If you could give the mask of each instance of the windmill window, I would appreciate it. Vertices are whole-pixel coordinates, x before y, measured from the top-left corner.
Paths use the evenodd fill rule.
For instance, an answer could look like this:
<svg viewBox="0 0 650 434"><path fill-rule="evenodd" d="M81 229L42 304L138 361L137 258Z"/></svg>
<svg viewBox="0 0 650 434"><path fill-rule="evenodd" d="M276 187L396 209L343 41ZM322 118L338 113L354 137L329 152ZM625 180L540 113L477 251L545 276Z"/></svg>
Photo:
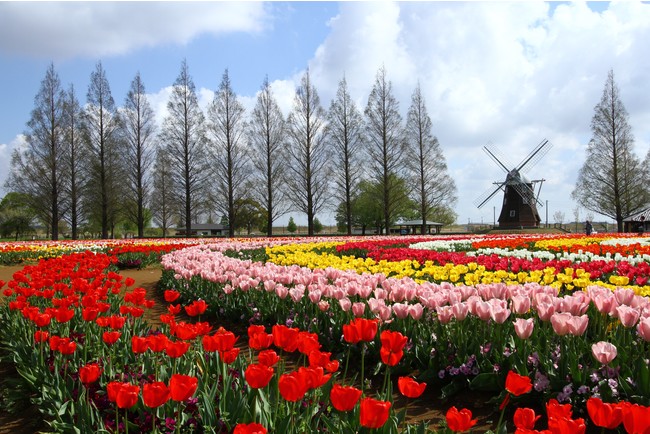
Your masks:
<svg viewBox="0 0 650 434"><path fill-rule="evenodd" d="M516 215L516 210L510 210L510 217L515 217Z"/></svg>

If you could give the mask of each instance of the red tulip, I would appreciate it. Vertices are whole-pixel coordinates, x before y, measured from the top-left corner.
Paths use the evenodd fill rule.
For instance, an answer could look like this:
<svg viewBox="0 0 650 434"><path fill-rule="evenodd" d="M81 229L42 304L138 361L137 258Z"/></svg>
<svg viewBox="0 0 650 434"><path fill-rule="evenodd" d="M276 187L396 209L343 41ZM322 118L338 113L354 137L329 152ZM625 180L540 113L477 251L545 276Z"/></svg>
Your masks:
<svg viewBox="0 0 650 434"><path fill-rule="evenodd" d="M249 342L248 343L249 347L256 350L262 350L268 348L272 344L274 339L272 334L266 333L264 326L258 325L251 325L248 329Z"/></svg>
<svg viewBox="0 0 650 434"><path fill-rule="evenodd" d="M605 403L599 398L592 397L587 400L587 407L588 413L592 421L596 426L612 430L619 426L623 419L623 414L621 406L618 404Z"/></svg>
<svg viewBox="0 0 650 434"><path fill-rule="evenodd" d="M137 403L138 397L140 390L139 386L127 383L123 383L117 392L116 401L118 408L125 409L133 407Z"/></svg>
<svg viewBox="0 0 650 434"><path fill-rule="evenodd" d="M164 382L153 382L144 384L143 389L143 400L145 405L151 408L156 408L165 404L169 400L170 396L170 390Z"/></svg>
<svg viewBox="0 0 650 434"><path fill-rule="evenodd" d="M343 335L345 341L351 344L355 344L361 341L368 342L374 340L378 329L378 320L373 320L362 318L356 318L349 323L343 326Z"/></svg>
<svg viewBox="0 0 650 434"><path fill-rule="evenodd" d="M198 386L198 380L196 377L179 374L173 374L169 382L169 386L170 396L172 400L181 402L186 400L194 394Z"/></svg>
<svg viewBox="0 0 650 434"><path fill-rule="evenodd" d="M253 423L245 424L241 423L237 425L236 424L233 434L267 434L266 428L262 425L258 423Z"/></svg>
<svg viewBox="0 0 650 434"><path fill-rule="evenodd" d="M572 408L571 404L561 404L554 398L553 398L546 402L546 407L547 417L549 418L553 417L558 418L572 418Z"/></svg>
<svg viewBox="0 0 650 434"><path fill-rule="evenodd" d="M403 376L398 378L398 389L402 395L408 398L417 398L422 395L425 389L427 384L425 382L419 383L410 377Z"/></svg>
<svg viewBox="0 0 650 434"><path fill-rule="evenodd" d="M302 331L298 333L298 349L300 353L307 356L313 351L319 350L322 347L318 340L318 334Z"/></svg>
<svg viewBox="0 0 650 434"><path fill-rule="evenodd" d="M136 280L131 277L127 277L125 280L125 286L128 287L132 286L135 282L135 281Z"/></svg>
<svg viewBox="0 0 650 434"><path fill-rule="evenodd" d="M38 330L34 332L34 339L36 343L42 343L48 340L49 334L47 331L44 331Z"/></svg>
<svg viewBox="0 0 650 434"><path fill-rule="evenodd" d="M548 427L550 431L554 434L584 434L586 430L586 426L583 418L574 419L563 417L558 418L552 417L548 417Z"/></svg>
<svg viewBox="0 0 650 434"><path fill-rule="evenodd" d="M269 349L261 351L258 355L258 363L265 366L270 367L275 365L280 359L280 358L274 350Z"/></svg>
<svg viewBox="0 0 650 434"><path fill-rule="evenodd" d="M290 402L295 402L303 398L308 389L306 378L298 372L293 372L280 376L278 384L279 392L284 399Z"/></svg>
<svg viewBox="0 0 650 434"><path fill-rule="evenodd" d="M386 330L381 333L380 338L382 345L380 352L380 356L383 363L389 366L393 366L397 365L403 356L403 349L408 341L408 338L404 336L399 332L394 332Z"/></svg>
<svg viewBox="0 0 650 434"><path fill-rule="evenodd" d="M287 352L294 352L298 347L298 339L299 329L295 328L290 328L286 326L282 325L274 325L272 328L272 332L275 346Z"/></svg>
<svg viewBox="0 0 650 434"><path fill-rule="evenodd" d="M646 434L650 433L650 407L637 404L624 403L622 404L623 418L623 422L626 432L630 434Z"/></svg>
<svg viewBox="0 0 650 434"><path fill-rule="evenodd" d="M338 384L334 384L330 392L330 399L333 406L336 409L343 412L351 411L355 406L359 400L362 394L362 391L352 386L342 386Z"/></svg>
<svg viewBox="0 0 650 434"><path fill-rule="evenodd" d="M34 324L38 327L45 327L49 325L51 321L51 315L46 313L42 313L44 314L36 314L33 319Z"/></svg>
<svg viewBox="0 0 650 434"><path fill-rule="evenodd" d="M180 313L182 306L179 304L175 304L177 305L170 304L167 308L168 313L172 315L176 315L179 313Z"/></svg>
<svg viewBox="0 0 650 434"><path fill-rule="evenodd" d="M244 375L245 379L251 388L255 388L256 389L266 387L270 381L273 376L274 372L274 368L259 364L250 364L245 371Z"/></svg>
<svg viewBox="0 0 650 434"><path fill-rule="evenodd" d="M169 357L174 358L178 358L184 355L190 347L190 343L182 341L168 341L165 348L165 352Z"/></svg>
<svg viewBox="0 0 650 434"><path fill-rule="evenodd" d="M360 407L360 422L361 426L374 429L383 426L388 419L390 412L391 403L388 401L381 401L366 397L361 400Z"/></svg>
<svg viewBox="0 0 650 434"><path fill-rule="evenodd" d="M96 363L91 363L86 365L79 368L79 378L82 383L86 386L93 383L98 380L101 374L102 370L100 366Z"/></svg>
<svg viewBox="0 0 650 434"><path fill-rule="evenodd" d="M107 331L102 333L102 340L108 345L112 345L120 338L121 334L121 332L117 331Z"/></svg>
<svg viewBox="0 0 650 434"><path fill-rule="evenodd" d="M207 309L207 303L203 300L196 300L189 305L185 306L185 310L188 315L191 316L198 316L204 314Z"/></svg>
<svg viewBox="0 0 650 434"><path fill-rule="evenodd" d="M164 351L169 341L167 335L161 333L159 334L150 335L146 337L148 347L152 352L157 353Z"/></svg>
<svg viewBox="0 0 650 434"><path fill-rule="evenodd" d="M132 352L135 354L141 354L147 351L148 347L147 339L145 337L137 336L133 336L131 340L132 346Z"/></svg>
<svg viewBox="0 0 650 434"><path fill-rule="evenodd" d="M228 364L232 364L237 358L240 352L240 348L233 348L233 349L226 351L219 352L219 355L224 362L224 363Z"/></svg>
<svg viewBox="0 0 650 434"><path fill-rule="evenodd" d="M472 412L468 409L463 409L459 411L454 405L447 411L446 415L446 419L447 425L452 431L457 432L463 432L468 430L472 427L477 424L477 419L472 419Z"/></svg>
<svg viewBox="0 0 650 434"><path fill-rule="evenodd" d="M515 396L519 396L528 393L532 390L532 384L531 380L528 376L524 376L520 375L513 371L509 371L507 375L505 387L506 391Z"/></svg>
<svg viewBox="0 0 650 434"><path fill-rule="evenodd" d="M226 330L221 326L214 335L210 336L207 335L202 337L202 342L204 350L208 352L213 352L217 351L222 352L231 350L234 346L238 338L231 332Z"/></svg>
<svg viewBox="0 0 650 434"><path fill-rule="evenodd" d="M77 345L75 341L73 341L68 338L63 338L60 342L57 349L60 353L64 355L68 355L73 354L76 350Z"/></svg>
<svg viewBox="0 0 650 434"><path fill-rule="evenodd" d="M530 408L517 408L514 414L513 421L516 428L521 429L533 430L535 423L542 415L536 415L534 410Z"/></svg>
<svg viewBox="0 0 650 434"><path fill-rule="evenodd" d="M165 290L164 293L164 298L166 302L171 303L175 301L179 298L181 294L178 291L174 290Z"/></svg>

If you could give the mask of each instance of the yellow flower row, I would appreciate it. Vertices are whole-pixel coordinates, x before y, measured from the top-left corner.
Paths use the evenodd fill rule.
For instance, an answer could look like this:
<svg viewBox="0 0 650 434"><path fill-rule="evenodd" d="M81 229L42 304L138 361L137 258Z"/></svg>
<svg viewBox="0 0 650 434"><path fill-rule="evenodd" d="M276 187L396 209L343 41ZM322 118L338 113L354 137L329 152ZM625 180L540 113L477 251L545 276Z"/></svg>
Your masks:
<svg viewBox="0 0 650 434"><path fill-rule="evenodd" d="M378 262L368 258L357 258L350 256L338 256L322 251L342 243L330 242L332 243L315 243L286 245L267 248L266 252L270 262L284 266L297 265L313 269L330 267L342 270L354 270L358 273L382 273L387 276L396 278L409 277L420 283L425 281L442 282L449 282L459 285L471 285L497 283L514 284L537 283L567 290L583 289L591 285L603 286L613 290L620 286L634 289L639 295L650 296L650 286L640 286L629 285L629 279L624 276L610 276L608 282L590 279L590 274L581 268L575 270L575 278L573 268L567 268L558 273L554 267L526 272L514 272L502 270L490 271L483 266L473 262L466 265L458 264L435 265L430 261L421 264L413 260L407 260L392 262L383 260Z"/></svg>

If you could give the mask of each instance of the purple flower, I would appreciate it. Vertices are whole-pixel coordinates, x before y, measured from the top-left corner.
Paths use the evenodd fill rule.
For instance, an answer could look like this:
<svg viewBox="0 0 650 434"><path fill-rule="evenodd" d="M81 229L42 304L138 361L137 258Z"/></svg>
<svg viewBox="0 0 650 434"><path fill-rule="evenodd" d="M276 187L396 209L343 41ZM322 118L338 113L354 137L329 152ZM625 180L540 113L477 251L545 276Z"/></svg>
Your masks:
<svg viewBox="0 0 650 434"><path fill-rule="evenodd" d="M550 382L548 378L543 374L538 371L535 375L534 387L536 391L541 392L548 388L550 384Z"/></svg>
<svg viewBox="0 0 650 434"><path fill-rule="evenodd" d="M444 379L445 377L446 371L443 369L442 369L438 372L438 376L440 379Z"/></svg>

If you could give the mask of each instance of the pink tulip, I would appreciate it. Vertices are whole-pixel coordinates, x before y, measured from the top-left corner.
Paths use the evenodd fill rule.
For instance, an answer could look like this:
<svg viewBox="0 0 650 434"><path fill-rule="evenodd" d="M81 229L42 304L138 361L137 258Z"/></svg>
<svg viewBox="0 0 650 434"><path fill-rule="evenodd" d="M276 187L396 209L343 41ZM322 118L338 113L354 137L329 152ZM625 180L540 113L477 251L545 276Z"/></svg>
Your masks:
<svg viewBox="0 0 650 434"><path fill-rule="evenodd" d="M617 349L612 343L601 341L592 345L592 352L594 356L600 363L604 365L610 363L617 355Z"/></svg>
<svg viewBox="0 0 650 434"><path fill-rule="evenodd" d="M280 284L275 287L275 291L277 296L282 299L285 299L287 296L289 292L288 288Z"/></svg>
<svg viewBox="0 0 650 434"><path fill-rule="evenodd" d="M569 322L573 316L567 312L561 313L555 313L550 317L550 321L552 325L554 331L557 335L562 336L567 335L570 331L569 326Z"/></svg>
<svg viewBox="0 0 650 434"><path fill-rule="evenodd" d="M592 297L592 300L598 311L603 314L610 314L618 305L615 298L611 292L606 294L600 293Z"/></svg>
<svg viewBox="0 0 650 434"><path fill-rule="evenodd" d="M629 328L634 327L639 319L640 315L640 311L627 305L621 305L616 308L617 316L621 323L624 327Z"/></svg>
<svg viewBox="0 0 650 434"><path fill-rule="evenodd" d="M420 320L423 314L423 307L420 303L416 303L416 304L411 305L410 304L408 314L415 320Z"/></svg>
<svg viewBox="0 0 650 434"><path fill-rule="evenodd" d="M407 304L399 303L395 303L392 305L392 309L398 319L405 319L408 315L409 309L409 305Z"/></svg>
<svg viewBox="0 0 650 434"><path fill-rule="evenodd" d="M638 322L637 331L640 336L647 342L650 342L650 317L647 317Z"/></svg>
<svg viewBox="0 0 650 434"><path fill-rule="evenodd" d="M352 304L352 303L349 298L345 297L344 298L339 300L339 304L341 308L344 312L346 312L350 311Z"/></svg>
<svg viewBox="0 0 650 434"><path fill-rule="evenodd" d="M392 316L393 311L392 310L389 306L384 305L380 307L379 313L378 313L381 320L385 322L390 320Z"/></svg>
<svg viewBox="0 0 650 434"><path fill-rule="evenodd" d="M452 307L452 311L454 318L458 321L463 321L467 316L469 311L469 307L466 302L461 302L459 303L455 303Z"/></svg>
<svg viewBox="0 0 650 434"><path fill-rule="evenodd" d="M326 301L323 300L319 302L318 305L319 310L323 311L324 312L328 310L329 310L330 304Z"/></svg>
<svg viewBox="0 0 650 434"><path fill-rule="evenodd" d="M555 313L555 308L553 304L551 303L542 302L537 305L538 316L542 321L546 322L550 320Z"/></svg>
<svg viewBox="0 0 650 434"><path fill-rule="evenodd" d="M632 289L627 289L619 288L614 291L614 295L619 305L630 305L634 299L635 293Z"/></svg>
<svg viewBox="0 0 650 434"><path fill-rule="evenodd" d="M531 301L529 297L521 295L516 295L511 298L511 308L514 313L520 315L526 314L530 309L531 305Z"/></svg>
<svg viewBox="0 0 650 434"><path fill-rule="evenodd" d="M517 318L514 322L514 326L516 334L519 338L524 340L528 339L531 335L533 331L534 327L534 322L533 318L524 319L522 318Z"/></svg>
<svg viewBox="0 0 650 434"><path fill-rule="evenodd" d="M357 317L362 317L365 311L366 304L362 302L356 302L352 304L352 311L354 316Z"/></svg>
<svg viewBox="0 0 650 434"><path fill-rule="evenodd" d="M289 290L289 294L294 302L297 303L303 298L305 290L305 287L302 285L298 285Z"/></svg>
<svg viewBox="0 0 650 434"><path fill-rule="evenodd" d="M507 320L510 315L510 311L511 310L507 309L505 301L501 300L504 303L490 303L490 316L492 320L498 324L503 324ZM490 302L495 301L499 301L493 298Z"/></svg>
<svg viewBox="0 0 650 434"><path fill-rule="evenodd" d="M585 314L580 316L572 316L570 319L568 324L570 333L575 336L582 336L585 332L588 325L589 320L588 315Z"/></svg>
<svg viewBox="0 0 650 434"><path fill-rule="evenodd" d="M316 289L309 292L308 296L312 303L317 304L320 300L322 296L322 292L320 290Z"/></svg>
<svg viewBox="0 0 650 434"><path fill-rule="evenodd" d="M263 282L264 289L268 292L272 292L275 290L276 282L272 280L267 280Z"/></svg>
<svg viewBox="0 0 650 434"><path fill-rule="evenodd" d="M447 306L441 306L436 309L436 310L440 323L444 325L450 322L453 315L452 308L453 307Z"/></svg>
<svg viewBox="0 0 650 434"><path fill-rule="evenodd" d="M489 303L485 302L480 302L476 304L476 314L481 320L486 321L491 318L491 307Z"/></svg>

